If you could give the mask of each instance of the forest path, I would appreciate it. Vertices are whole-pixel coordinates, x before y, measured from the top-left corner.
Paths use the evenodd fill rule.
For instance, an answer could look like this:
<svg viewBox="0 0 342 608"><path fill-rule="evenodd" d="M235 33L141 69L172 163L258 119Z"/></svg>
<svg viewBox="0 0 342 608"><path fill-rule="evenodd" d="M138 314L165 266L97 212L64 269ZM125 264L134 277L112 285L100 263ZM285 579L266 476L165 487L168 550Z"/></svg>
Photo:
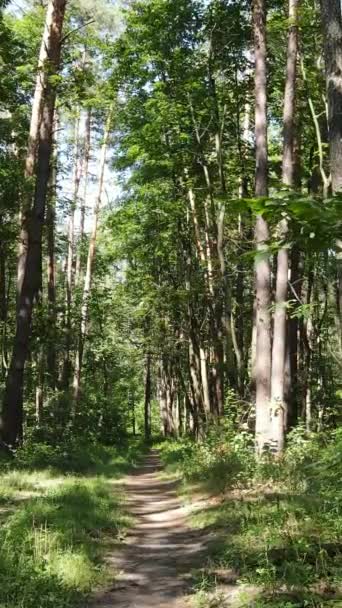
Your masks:
<svg viewBox="0 0 342 608"><path fill-rule="evenodd" d="M129 512L135 517L136 523L124 542L108 559L115 578L113 588L99 594L92 604L93 608L184 608L189 605L187 599L191 591L192 581L191 570L202 567L207 553L208 536L200 530L192 530L187 524L188 509L183 506L177 494L177 481L160 479L162 467L157 451L152 450L146 458L142 466L124 480L124 484Z"/></svg>

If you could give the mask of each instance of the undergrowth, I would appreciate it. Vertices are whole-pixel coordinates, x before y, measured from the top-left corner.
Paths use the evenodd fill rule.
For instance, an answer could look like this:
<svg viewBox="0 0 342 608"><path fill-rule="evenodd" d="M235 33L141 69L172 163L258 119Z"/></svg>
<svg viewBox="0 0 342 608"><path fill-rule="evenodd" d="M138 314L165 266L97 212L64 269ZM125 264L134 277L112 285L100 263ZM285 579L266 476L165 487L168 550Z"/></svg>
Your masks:
<svg viewBox="0 0 342 608"><path fill-rule="evenodd" d="M218 495L217 500L210 501L193 515L193 525L215 533L217 539L207 567L199 573L197 587L202 606L226 606L223 600L216 604L211 592L219 587L220 577L217 572L229 572L235 586L252 585L258 590L257 596L242 603L256 608L269 605L284 608L342 606L342 485L342 429L328 435L309 435L300 427L290 436L284 457L277 461L267 455L257 463L254 458L252 442L247 432L237 433L229 426L221 425L210 430L206 439L198 443L185 439L162 442L159 447L167 470L179 472L189 493L200 488Z"/></svg>
<svg viewBox="0 0 342 608"><path fill-rule="evenodd" d="M120 492L113 480L128 469L144 450L142 444L135 443L120 451L95 445L83 446L74 444L73 449L63 453L44 444L33 447L28 446L19 451L14 461L1 463L0 479L0 608L66 608L81 604L91 589L106 578L106 570L103 560L108 545L119 539L130 524L130 519L125 513Z"/></svg>

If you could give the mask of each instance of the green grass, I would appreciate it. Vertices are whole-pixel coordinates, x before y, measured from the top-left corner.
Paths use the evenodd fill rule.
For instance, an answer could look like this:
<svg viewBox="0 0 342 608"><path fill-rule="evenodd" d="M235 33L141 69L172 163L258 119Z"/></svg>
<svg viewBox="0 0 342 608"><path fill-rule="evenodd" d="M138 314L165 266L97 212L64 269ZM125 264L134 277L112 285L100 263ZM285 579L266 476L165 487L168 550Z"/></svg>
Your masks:
<svg viewBox="0 0 342 608"><path fill-rule="evenodd" d="M195 576L196 599L198 608L224 607L230 593L234 593L234 605L280 608L312 608L329 607L340 608L342 604L342 538L341 434L319 446L318 439L309 440L298 448L298 443L291 443L283 462L266 461L253 467L244 446L233 449L228 437L226 441L221 437L212 437L201 445L191 445L188 440L167 442L159 446L167 470L180 475L183 480L181 491L191 497L196 492L209 492L211 497L216 487L217 501L208 501L192 517L192 525L214 536L215 542L210 544L210 555L207 563ZM230 591L222 592L220 573L230 577Z"/></svg>
<svg viewBox="0 0 342 608"><path fill-rule="evenodd" d="M4 468L0 476L0 608L66 608L84 603L87 594L96 586L104 582L107 574L104 557L110 546L119 541L132 522L125 512L120 485L116 480L130 468L143 449L141 445L125 450L125 455L107 449L97 464L93 463L90 469L82 474L64 473L57 467L34 470L31 463L25 468L23 459L18 458L18 463Z"/></svg>

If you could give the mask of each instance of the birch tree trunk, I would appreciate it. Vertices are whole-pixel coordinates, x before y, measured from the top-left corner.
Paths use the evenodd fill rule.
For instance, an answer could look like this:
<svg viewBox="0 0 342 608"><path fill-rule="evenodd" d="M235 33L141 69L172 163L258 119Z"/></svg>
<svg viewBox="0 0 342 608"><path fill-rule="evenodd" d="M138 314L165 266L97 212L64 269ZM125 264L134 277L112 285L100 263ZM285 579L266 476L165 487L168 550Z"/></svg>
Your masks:
<svg viewBox="0 0 342 608"><path fill-rule="evenodd" d="M47 244L47 261L48 323L47 363L48 379L51 388L55 389L57 381L56 358L56 302L55 269L55 221L57 189L57 165L58 159L57 142L58 118L56 113L54 124L54 152L50 175L50 189L47 206L46 228Z"/></svg>
<svg viewBox="0 0 342 608"><path fill-rule="evenodd" d="M80 210L80 221L79 244L77 252L76 261L75 282L77 286L80 280L81 270L81 265L82 249L84 237L85 216L86 212L87 200L90 155L91 147L91 111L89 108L86 115L85 132L84 153L83 166L83 174L84 184Z"/></svg>
<svg viewBox="0 0 342 608"><path fill-rule="evenodd" d="M271 317L270 313L271 297L271 272L267 244L269 237L268 225L265 219L260 215L256 219L255 235L257 250L257 254L255 266L256 296L256 363L255 367L256 379L256 451L260 454L268 443L270 428L270 415L269 411L271 391ZM267 74L266 59L267 55L266 42L266 9L264 0L254 0L253 7L253 21L255 52L255 124L256 160L255 193L257 197L268 196L268 155L267 132Z"/></svg>
<svg viewBox="0 0 342 608"><path fill-rule="evenodd" d="M72 318L73 290L75 274L74 258L75 248L75 215L77 207L79 190L82 173L82 158L80 154L80 117L78 114L75 119L74 142L74 163L73 186L73 192L68 227L68 247L66 269L66 321L65 325L66 331L65 356L63 368L63 378L62 383L64 388L68 390L72 368L71 356L72 334Z"/></svg>
<svg viewBox="0 0 342 608"><path fill-rule="evenodd" d="M81 375L83 359L84 345L87 331L89 302L91 291L93 266L95 258L97 233L99 216L101 206L104 182L106 158L112 119L113 105L109 111L106 123L99 164L98 192L95 200L93 214L93 224L89 244L86 272L84 282L83 294L81 312L81 323L78 337L73 384L73 394L75 403L79 402L81 385Z"/></svg>
<svg viewBox="0 0 342 608"><path fill-rule="evenodd" d="M288 249L283 247L278 251L277 264L274 322L272 357L271 393L272 415L272 432L271 441L273 452L281 453L284 446L286 415L285 388L285 371L287 336L287 321L286 304L288 297L288 283L289 261ZM299 0L289 0L289 26L283 119L283 146L282 181L287 187L292 188L294 184L295 164L294 143L295 139L295 112L296 90L296 73L298 42L297 21L297 13ZM285 217L279 224L280 239L285 240L288 230L288 223Z"/></svg>
<svg viewBox="0 0 342 608"><path fill-rule="evenodd" d="M58 73L60 62L61 42L66 0L50 0L48 5L42 46L46 46L46 55L49 59L48 64L44 66L44 88L41 94L41 116L39 122L39 131L36 169L34 173L35 177L35 189L33 207L26 224L28 232L27 250L23 266L23 273L18 301L18 309L16 323L16 329L12 357L6 383L0 426L3 443L14 446L22 436L23 412L23 392L24 370L28 354L32 317L34 302L41 285L42 232L44 222L49 176L53 125L56 91L52 76ZM32 111L37 112L35 106Z"/></svg>

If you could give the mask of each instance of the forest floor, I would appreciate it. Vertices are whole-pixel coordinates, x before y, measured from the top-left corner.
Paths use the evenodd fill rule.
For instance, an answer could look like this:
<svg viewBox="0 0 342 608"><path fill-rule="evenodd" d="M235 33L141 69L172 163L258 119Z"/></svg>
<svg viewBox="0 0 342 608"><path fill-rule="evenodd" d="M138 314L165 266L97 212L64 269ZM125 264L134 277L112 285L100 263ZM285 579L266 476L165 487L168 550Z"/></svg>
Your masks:
<svg viewBox="0 0 342 608"><path fill-rule="evenodd" d="M209 506L207 496L198 496L191 504L187 504L179 495L180 486L179 480L166 476L157 451L152 450L140 467L124 481L125 501L128 511L135 518L135 525L128 533L122 545L107 556L107 561L113 573L113 584L105 590L99 591L91 604L92 608L171 608L202 607L202 597L198 590L199 580L210 560L210 555L214 549L218 539L216 533L212 530L197 529L191 525L191 517L201 508ZM215 587L215 594L206 594L206 607L241 605L241 600L248 591L249 598L253 598L254 588L237 587L235 576L232 580L226 580ZM232 576L228 572L228 579Z"/></svg>
<svg viewBox="0 0 342 608"><path fill-rule="evenodd" d="M302 492L280 492L280 488L259 484L219 492L216 484L210 488L208 472L202 482L189 482L166 456L177 457L179 444L164 444L146 454L144 443L133 442L120 450L108 448L92 454L82 448L77 470L66 467L66 462L49 466L17 461L0 466L0 608L124 608L342 608L342 588L341 583L342 549L340 540L341 520L337 511L330 508L331 498L327 488L323 497ZM92 456L93 466L89 467L83 459Z"/></svg>
<svg viewBox="0 0 342 608"><path fill-rule="evenodd" d="M73 608L77 605L84 606L90 591L98 586L106 585L108 572L104 559L105 554L119 544L127 531L134 523L133 518L127 513L120 481L129 472L145 451L144 445L133 443L121 449L84 446L78 450L78 454L63 454L63 460L51 457L51 450L46 454L43 449L43 458L37 460L37 450L13 461L1 461L0 471L0 608Z"/></svg>
<svg viewBox="0 0 342 608"><path fill-rule="evenodd" d="M302 507L302 496L274 497L269 488L253 488L247 492L207 493L203 485L184 484L179 476L163 465L158 451L152 450L139 468L118 484L123 487L127 511L135 522L120 545L110 551L107 556L111 583L97 592L90 604L91 608L252 608L341 608L342 598L336 576L339 571L339 543L326 543L320 529L324 524L316 518L312 522L307 513L308 505L306 499ZM303 543L300 536L299 550L294 545L294 539L300 530L306 535L305 526L309 526L310 544L307 539L302 556L300 550ZM281 533L290 538L289 547L282 542ZM311 585L313 569L315 583Z"/></svg>
<svg viewBox="0 0 342 608"><path fill-rule="evenodd" d="M193 581L192 572L203 564L210 544L214 539L202 531L191 529L188 523L189 509L183 505L178 495L178 480L162 477L162 466L157 452L152 450L142 465L125 479L124 488L128 512L135 518L135 525L129 532L124 542L119 549L108 556L107 560L112 569L114 582L111 589L98 593L92 606L98 608L180 608L187 605L186 600L192 589Z"/></svg>

